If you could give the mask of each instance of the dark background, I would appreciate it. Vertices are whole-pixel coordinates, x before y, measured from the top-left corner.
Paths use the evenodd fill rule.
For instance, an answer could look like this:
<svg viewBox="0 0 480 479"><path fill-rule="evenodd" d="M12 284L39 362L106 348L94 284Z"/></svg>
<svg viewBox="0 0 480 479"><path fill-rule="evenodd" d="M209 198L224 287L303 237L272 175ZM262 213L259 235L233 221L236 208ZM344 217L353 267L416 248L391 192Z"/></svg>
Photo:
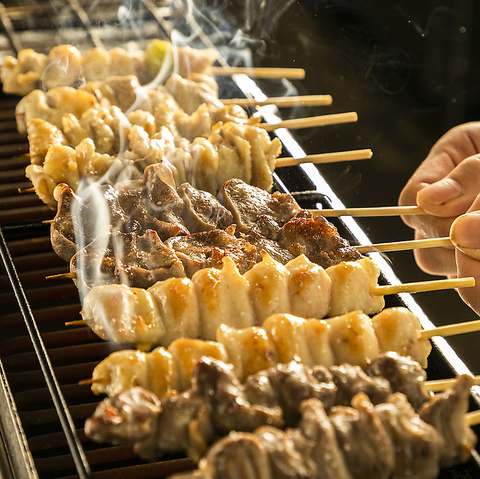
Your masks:
<svg viewBox="0 0 480 479"><path fill-rule="evenodd" d="M359 117L358 123L298 131L293 133L308 154L370 147L375 154L371 160L320 166L320 171L347 207L396 205L400 191L438 138L452 127L466 121L477 120L480 108L479 65L480 11L476 1L443 1L306 1L296 2L281 16L276 28L268 32L263 64L306 68L306 79L294 83L301 94L330 94L334 97L332 106L317 109L292 112L293 116L356 111ZM455 291L416 293L415 298L433 322L438 325L477 319L477 315L461 301ZM364 218L357 220L374 243L412 239L414 233L398 218ZM422 272L414 261L412 252L387 253L394 269L402 282L437 279ZM480 373L480 358L477 353L480 332L448 339L474 373Z"/></svg>

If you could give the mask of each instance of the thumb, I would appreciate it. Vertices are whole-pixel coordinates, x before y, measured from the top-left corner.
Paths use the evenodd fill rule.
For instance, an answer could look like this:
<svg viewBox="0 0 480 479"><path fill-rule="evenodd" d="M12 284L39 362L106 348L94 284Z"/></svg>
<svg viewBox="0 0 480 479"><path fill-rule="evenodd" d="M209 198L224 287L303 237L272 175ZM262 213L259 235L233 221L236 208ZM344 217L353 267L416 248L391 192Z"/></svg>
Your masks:
<svg viewBox="0 0 480 479"><path fill-rule="evenodd" d="M417 204L427 212L435 216L448 217L454 217L462 214L466 212L480 192L480 156L476 155L467 158L460 163L446 176L437 182L429 184L420 190L417 195Z"/></svg>
<svg viewBox="0 0 480 479"><path fill-rule="evenodd" d="M455 247L467 256L476 260L480 260L480 211L474 211L460 216L452 223L450 231L450 238Z"/></svg>

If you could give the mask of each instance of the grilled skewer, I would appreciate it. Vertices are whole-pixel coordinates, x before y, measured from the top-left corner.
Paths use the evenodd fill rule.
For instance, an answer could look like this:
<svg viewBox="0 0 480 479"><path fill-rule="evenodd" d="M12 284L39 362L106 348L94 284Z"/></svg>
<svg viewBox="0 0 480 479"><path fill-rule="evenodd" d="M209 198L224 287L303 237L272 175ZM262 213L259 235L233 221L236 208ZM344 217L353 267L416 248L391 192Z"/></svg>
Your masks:
<svg viewBox="0 0 480 479"><path fill-rule="evenodd" d="M364 367L382 352L391 351L411 356L425 367L431 348L429 340L418 335L421 328L418 318L404 308L389 308L371 318L358 311L326 320L306 319L287 314L277 314L267 318L262 327L254 326L241 329L223 325L218 328L216 336L217 342L183 338L176 339L167 348L159 347L149 353L133 350L124 350L113 353L96 367L92 376L92 389L96 394L105 393L113 395L133 385L138 385L153 391L160 397L174 390L182 391L190 387L192 369L196 361L204 355L231 362L238 377L243 380L249 375L280 362L285 363L297 358L310 367L321 365L327 367L345 362ZM161 373L157 375L150 372L158 368Z"/></svg>
<svg viewBox="0 0 480 479"><path fill-rule="evenodd" d="M205 358L199 360L194 370L192 388L183 393L160 400L150 392L138 387L125 391L114 397L105 399L85 425L86 435L97 441L134 444L136 452L148 460L155 460L164 453L185 451L196 461L212 440L234 431L250 431L262 425L294 427L301 423L306 401L322 401L324 407L333 417L346 407L359 401L372 401L379 408L390 403L403 404L402 413L405 421L410 415L417 428L422 426L419 418L414 412L414 406L426 420L446 431L445 424L455 427L457 440L449 442L449 448L441 451L443 463L466 460L476 440L475 435L462 420L467 409L471 378L461 375L451 390L435 397L428 396L422 389L421 384L424 372L413 360L389 354L378 357L371 365L371 377L347 363L339 367L309 369L297 362L274 366L251 376L242 384L229 366L217 360ZM432 412L438 409L445 410L440 421ZM433 447L439 449L442 441L434 441ZM415 403L413 408L407 397ZM390 394L395 391L395 401Z"/></svg>

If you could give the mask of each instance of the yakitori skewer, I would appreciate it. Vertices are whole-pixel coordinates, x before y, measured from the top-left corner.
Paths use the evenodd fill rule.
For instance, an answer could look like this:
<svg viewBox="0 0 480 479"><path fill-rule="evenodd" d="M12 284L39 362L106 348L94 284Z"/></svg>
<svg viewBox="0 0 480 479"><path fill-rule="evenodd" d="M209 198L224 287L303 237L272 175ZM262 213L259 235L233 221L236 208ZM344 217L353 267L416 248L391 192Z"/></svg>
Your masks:
<svg viewBox="0 0 480 479"><path fill-rule="evenodd" d="M305 163L311 163L318 164L357 160L370 159L373 155L372 149L361 149L359 150L354 150L310 155L300 158L284 158L286 157L277 158L275 164L276 168L289 166L293 166Z"/></svg>
<svg viewBox="0 0 480 479"><path fill-rule="evenodd" d="M242 381L250 375L272 365L297 360L310 367L320 366L327 367L347 363L366 369L381 354L389 352L409 357L419 363L419 369L426 368L432 347L429 340L419 338L418 333L421 329L419 318L405 308L388 308L371 318L363 313L357 311L325 320L308 319L288 314L276 314L269 316L261 326L237 328L220 323L213 340L182 337L175 339L167 345L154 348L151 352L128 349L112 353L97 366L93 373L93 380L104 383L95 385L94 393L118 391L119 384L108 384L118 380L124 385L135 383L135 377L138 385L151 383L157 375L158 385L172 380L172 375L180 374L182 384L172 388L179 390L189 386L192 369L196 360L203 356L209 356L230 362ZM166 367L172 368L172 358L177 364L177 368L172 369L172 374L165 374L160 365L170 358ZM159 374L147 375L153 360L161 370Z"/></svg>
<svg viewBox="0 0 480 479"><path fill-rule="evenodd" d="M363 254L373 252L382 252L403 251L415 249L441 247L451 246L451 239L447 236L442 238L436 238L417 240L382 243L356 246L358 251Z"/></svg>
<svg viewBox="0 0 480 479"><path fill-rule="evenodd" d="M282 79L282 78L289 79L301 79L305 78L305 70L301 68L291 68L269 67L233 67L213 66L208 69L211 74L218 76L230 76L238 74L245 74L249 76L259 78Z"/></svg>
<svg viewBox="0 0 480 479"><path fill-rule="evenodd" d="M389 207L367 207L357 208L335 209L309 210L314 214L326 217L338 217L342 216L363 217L391 216L408 215L420 215L425 213L419 206L391 206Z"/></svg>
<svg viewBox="0 0 480 479"><path fill-rule="evenodd" d="M455 382L457 378L447 378L449 379L430 380L425 382L424 385L426 391L434 393L443 391L447 389L452 386ZM480 376L473 376L473 385L480 385ZM480 414L479 417L480 419Z"/></svg>
<svg viewBox="0 0 480 479"><path fill-rule="evenodd" d="M392 285L380 285L369 288L372 295L377 295L381 296L386 295L404 293L411 293L442 290L447 289L454 289L475 286L475 277L465 277L463 278L432 280Z"/></svg>
<svg viewBox="0 0 480 479"><path fill-rule="evenodd" d="M239 105L245 107L249 107L273 105L279 107L310 106L332 105L333 100L331 95L299 95L297 96L270 97L263 100L259 100L252 98L240 98L220 99L220 102L225 105Z"/></svg>
<svg viewBox="0 0 480 479"><path fill-rule="evenodd" d="M258 123L256 126L264 129L269 132L282 128L289 129L296 129L307 128L354 122L358 121L358 116L356 112L347 112L345 113L333 114L310 117L291 119L280 121L276 123Z"/></svg>

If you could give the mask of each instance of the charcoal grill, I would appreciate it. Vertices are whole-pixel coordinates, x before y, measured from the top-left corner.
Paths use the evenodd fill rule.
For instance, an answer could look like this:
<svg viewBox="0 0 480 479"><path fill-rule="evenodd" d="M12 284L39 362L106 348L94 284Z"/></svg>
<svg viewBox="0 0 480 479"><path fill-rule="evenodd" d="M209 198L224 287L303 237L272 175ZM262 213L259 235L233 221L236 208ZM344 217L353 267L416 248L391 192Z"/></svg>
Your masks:
<svg viewBox="0 0 480 479"><path fill-rule="evenodd" d="M100 341L87 327L65 328L65 322L79 319L80 306L77 288L68 280L47 280L46 276L66 272L66 265L51 249L47 220L53 218L53 212L27 189L32 185L25 179L24 169L29 161L27 140L16 132L14 112L17 99L2 95L1 100L0 127L0 251L2 255L0 305L0 430L2 446L0 450L0 478L44 478L159 478L194 467L189 460L181 456L167 457L156 463L143 463L129 447L100 445L87 439L83 432L84 421L94 410L100 398L93 396L88 385L79 385L80 380L90 377L94 366L119 346ZM85 48L102 45L108 48L133 41L141 43L151 38L169 36L176 25L184 27L182 2L154 2L150 0L127 3L110 0L106 2L60 1L51 0L0 5L0 18L3 28L0 43L1 54L14 54L27 46L46 53L53 45L69 42ZM277 188L289 192L310 191L296 195L304 207L339 207L344 206L315 166L282 169L275 178ZM429 378L445 378L468 370L446 342L440 341L435 344L428 371ZM475 453L467 464L443 471L441 478L479 478L480 468L479 454ZM343 235L353 242L368 242L369 238L355 221L338 221L337 225ZM405 304L420 316L425 327L432 324L412 297L392 298L390 305ZM280 136L291 155L299 155L302 151L296 139L286 131ZM245 94L254 94L258 85L237 77L235 88ZM396 279L393 270L382 257L378 257L385 283ZM210 41L210 35L203 29L197 31L197 41ZM478 391L472 390L472 408L478 408ZM245 32L257 28L243 17Z"/></svg>

